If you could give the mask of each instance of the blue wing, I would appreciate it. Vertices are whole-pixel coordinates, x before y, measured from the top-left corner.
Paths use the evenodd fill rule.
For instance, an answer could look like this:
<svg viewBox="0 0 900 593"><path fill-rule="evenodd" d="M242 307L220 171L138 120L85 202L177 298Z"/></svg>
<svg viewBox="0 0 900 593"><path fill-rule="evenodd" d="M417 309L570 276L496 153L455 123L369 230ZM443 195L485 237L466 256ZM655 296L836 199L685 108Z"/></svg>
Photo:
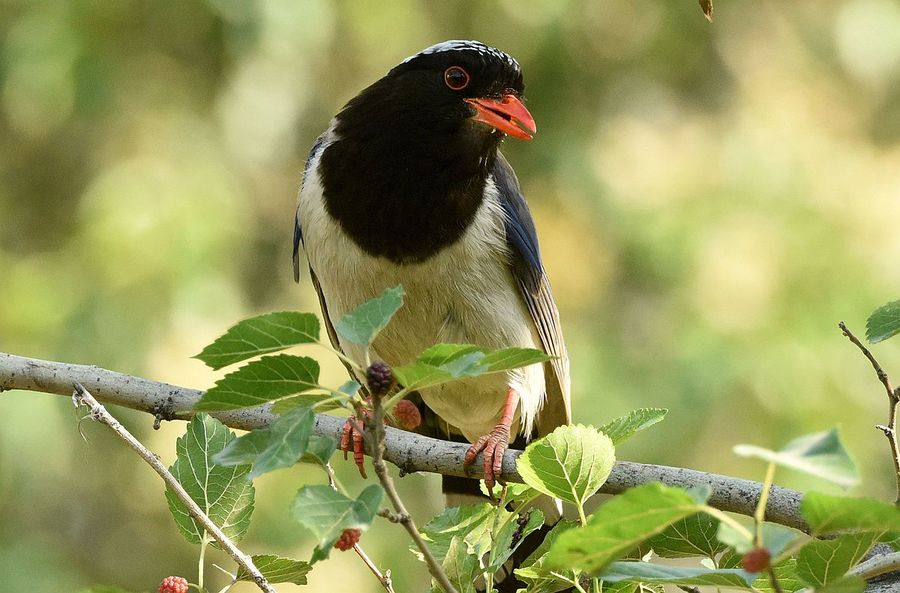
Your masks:
<svg viewBox="0 0 900 593"><path fill-rule="evenodd" d="M293 254L292 256L295 282L299 282L300 276L300 270L299 253L302 242L302 230L299 218L299 208L295 215L295 221L293 237ZM311 164L315 157L320 152L325 140L324 134L317 138L310 150L308 157L304 166L303 179L305 181L310 172ZM300 191L302 191L303 186L301 181Z"/></svg>
<svg viewBox="0 0 900 593"><path fill-rule="evenodd" d="M571 422L570 386L568 357L561 329L558 310L552 295L549 280L542 265L535 226L514 172L502 154L498 154L492 174L505 218L505 230L512 257L511 268L546 352L555 358L545 365L547 399L537 421L539 435L547 434L557 426Z"/></svg>

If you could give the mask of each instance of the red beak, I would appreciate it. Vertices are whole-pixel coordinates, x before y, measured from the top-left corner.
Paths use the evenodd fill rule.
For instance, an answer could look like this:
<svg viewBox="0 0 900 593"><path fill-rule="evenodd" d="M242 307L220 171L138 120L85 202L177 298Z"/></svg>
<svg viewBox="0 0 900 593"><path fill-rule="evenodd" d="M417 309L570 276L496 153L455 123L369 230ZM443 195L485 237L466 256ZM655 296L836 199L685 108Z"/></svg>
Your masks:
<svg viewBox="0 0 900 593"><path fill-rule="evenodd" d="M486 98L465 99L476 111L474 121L482 122L508 135L525 140L530 140L537 129L533 118L522 102L516 95L510 93L505 95L499 101Z"/></svg>

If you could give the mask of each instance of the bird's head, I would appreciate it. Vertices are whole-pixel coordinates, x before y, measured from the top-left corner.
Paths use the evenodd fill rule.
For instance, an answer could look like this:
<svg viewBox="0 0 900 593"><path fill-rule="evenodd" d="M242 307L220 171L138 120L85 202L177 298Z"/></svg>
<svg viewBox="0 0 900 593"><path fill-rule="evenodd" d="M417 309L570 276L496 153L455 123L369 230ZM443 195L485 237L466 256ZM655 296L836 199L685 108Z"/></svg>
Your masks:
<svg viewBox="0 0 900 593"><path fill-rule="evenodd" d="M424 148L431 144L452 150L455 146L467 152L483 153L494 150L505 135L527 140L536 132L535 121L523 103L524 83L519 64L506 53L476 41L453 40L437 44L406 59L348 103L338 118L340 136L347 132L384 136L395 135Z"/></svg>

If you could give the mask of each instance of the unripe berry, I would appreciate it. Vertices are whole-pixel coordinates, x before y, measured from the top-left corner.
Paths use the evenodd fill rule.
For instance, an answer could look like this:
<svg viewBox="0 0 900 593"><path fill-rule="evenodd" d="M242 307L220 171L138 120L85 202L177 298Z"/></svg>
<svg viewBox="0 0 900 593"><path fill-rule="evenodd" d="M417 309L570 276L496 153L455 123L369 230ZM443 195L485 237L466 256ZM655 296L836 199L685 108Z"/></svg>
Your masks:
<svg viewBox="0 0 900 593"><path fill-rule="evenodd" d="M393 387L394 379L390 366L381 361L376 361L369 366L366 372L368 386L373 395L381 396L387 393Z"/></svg>
<svg viewBox="0 0 900 593"><path fill-rule="evenodd" d="M188 582L185 578L177 576L169 576L162 581L159 587L159 593L187 593L189 588Z"/></svg>
<svg viewBox="0 0 900 593"><path fill-rule="evenodd" d="M346 551L352 548L359 541L361 532L359 529L345 529L335 544L334 547L342 551Z"/></svg>
<svg viewBox="0 0 900 593"><path fill-rule="evenodd" d="M413 402L404 399L397 403L392 412L393 417L399 427L409 431L415 430L421 423L421 414L418 408Z"/></svg>
<svg viewBox="0 0 900 593"><path fill-rule="evenodd" d="M744 555L741 560L741 565L744 570L751 573L761 572L769 567L771 556L769 551L765 548L755 548Z"/></svg>

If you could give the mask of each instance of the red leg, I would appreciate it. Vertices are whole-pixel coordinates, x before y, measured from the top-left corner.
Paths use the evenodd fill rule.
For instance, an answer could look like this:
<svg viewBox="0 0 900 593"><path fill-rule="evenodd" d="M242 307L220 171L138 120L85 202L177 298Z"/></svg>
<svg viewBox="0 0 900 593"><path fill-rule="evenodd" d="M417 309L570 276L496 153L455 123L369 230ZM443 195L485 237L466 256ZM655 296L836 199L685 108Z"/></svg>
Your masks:
<svg viewBox="0 0 900 593"><path fill-rule="evenodd" d="M474 462L478 454L483 451L483 465L485 480L488 489L492 490L501 473L503 456L509 445L511 425L519 402L519 395L511 386L507 392L507 398L503 410L500 421L489 434L481 437L466 452L464 464L468 466Z"/></svg>
<svg viewBox="0 0 900 593"><path fill-rule="evenodd" d="M344 455L346 461L352 442L353 458L362 478L366 479L367 475L364 464L364 444L363 435L364 427L360 421L354 417L348 418L342 430L340 448Z"/></svg>

